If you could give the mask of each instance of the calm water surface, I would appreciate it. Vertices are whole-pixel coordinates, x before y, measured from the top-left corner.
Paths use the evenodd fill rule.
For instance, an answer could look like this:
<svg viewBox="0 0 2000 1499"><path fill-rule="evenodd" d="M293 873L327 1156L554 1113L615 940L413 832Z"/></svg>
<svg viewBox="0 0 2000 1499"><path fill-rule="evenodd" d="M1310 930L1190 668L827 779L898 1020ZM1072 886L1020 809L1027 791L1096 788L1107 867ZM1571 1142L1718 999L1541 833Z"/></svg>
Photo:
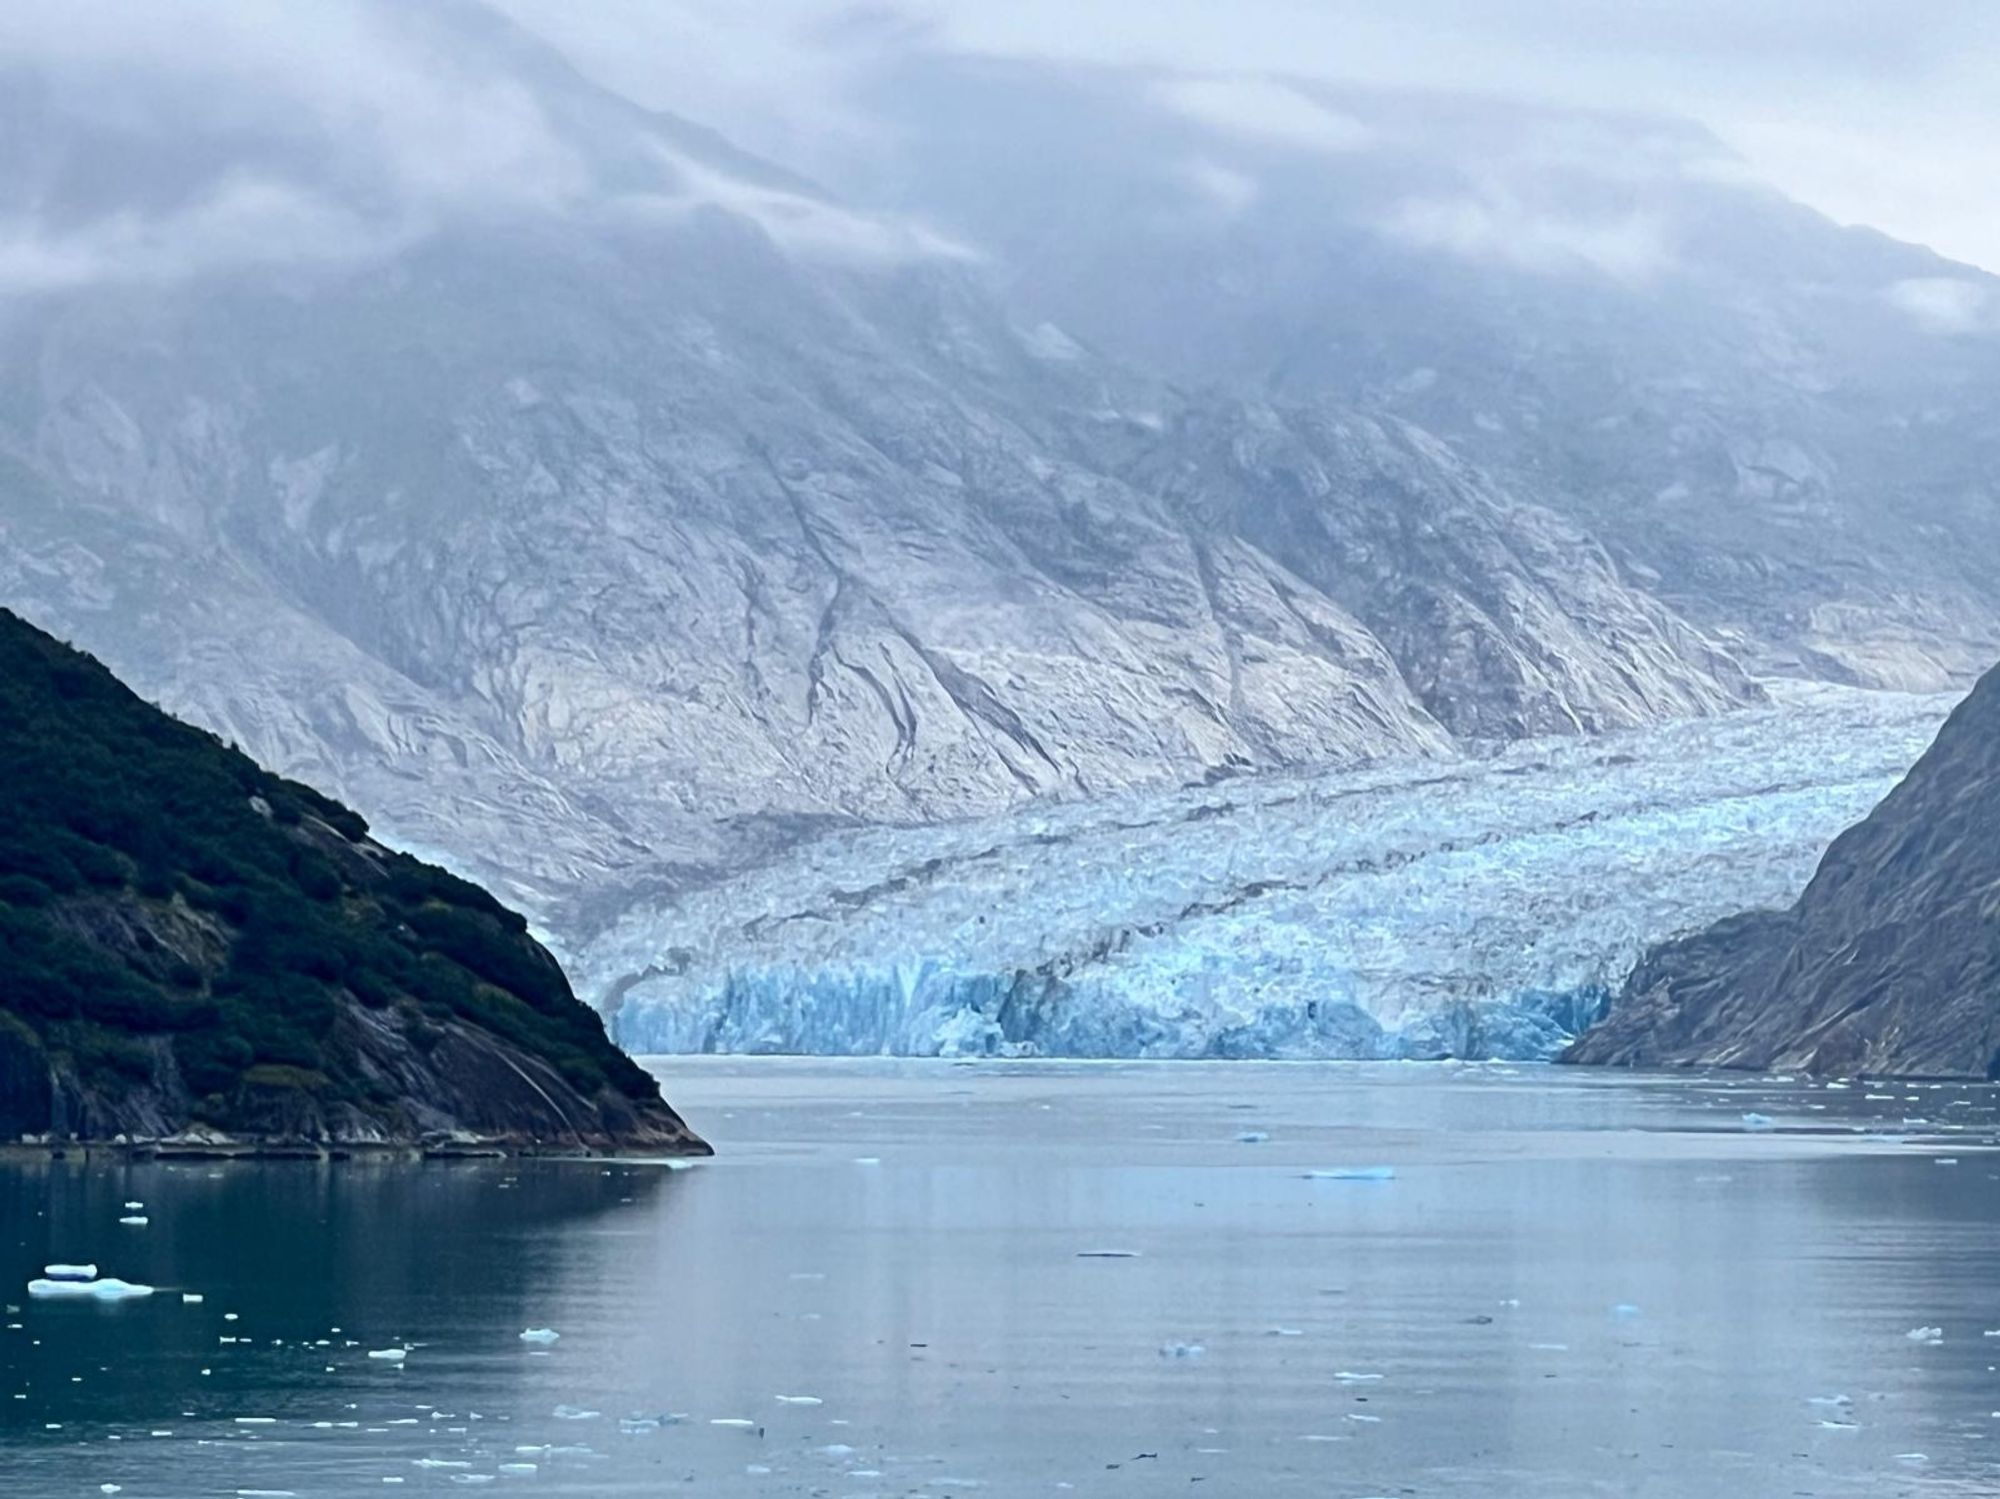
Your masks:
<svg viewBox="0 0 2000 1499"><path fill-rule="evenodd" d="M669 1064L670 1093L723 1154L692 1169L572 1162L401 1165L1 1163L0 1496L46 1496L351 1495L478 1488L550 1495L896 1495L1731 1496L1988 1494L1999 1490L2000 1295L2000 1096L1995 1090L1614 1077L1539 1069L1256 1064L1051 1065L720 1061ZM25 1282L53 1260L85 1261L160 1292L124 1305L28 1301ZM1381 1166L1393 1180L1333 1180L1308 1173Z"/></svg>

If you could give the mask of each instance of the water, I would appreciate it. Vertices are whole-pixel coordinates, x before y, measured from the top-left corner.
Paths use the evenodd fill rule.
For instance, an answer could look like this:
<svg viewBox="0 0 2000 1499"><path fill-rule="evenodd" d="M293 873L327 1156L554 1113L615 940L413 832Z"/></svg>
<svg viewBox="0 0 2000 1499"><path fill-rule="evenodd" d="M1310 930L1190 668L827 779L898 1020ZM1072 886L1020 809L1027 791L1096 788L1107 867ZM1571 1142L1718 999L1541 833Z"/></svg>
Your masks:
<svg viewBox="0 0 2000 1499"><path fill-rule="evenodd" d="M552 1495L1522 1495L1761 1496L1991 1493L2000 1477L2000 1269L1991 1252L2000 1219L1999 1095L1987 1087L1832 1089L1801 1083L1636 1078L1541 1069L1297 1064L953 1064L715 1059L671 1064L671 1094L723 1154L692 1169L582 1163L0 1165L0 1270L15 1289L52 1260L84 1260L160 1293L122 1306L25 1301L17 1288L0 1339L0 1495L87 1496L112 1483L133 1499L285 1491L304 1497L493 1489ZM1393 1166L1393 1181L1308 1179L1308 1171ZM519 1339L530 1326L561 1332L548 1346ZM364 1355L408 1345L402 1366ZM139 1201L149 1225L119 1225Z"/></svg>

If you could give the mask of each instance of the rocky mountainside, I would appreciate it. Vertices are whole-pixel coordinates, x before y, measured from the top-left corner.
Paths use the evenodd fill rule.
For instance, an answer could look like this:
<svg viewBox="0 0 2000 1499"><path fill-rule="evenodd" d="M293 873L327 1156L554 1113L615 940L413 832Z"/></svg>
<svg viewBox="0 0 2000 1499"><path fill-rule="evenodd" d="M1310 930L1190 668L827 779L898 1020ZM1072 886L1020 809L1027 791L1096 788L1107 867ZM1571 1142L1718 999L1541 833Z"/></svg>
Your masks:
<svg viewBox="0 0 2000 1499"><path fill-rule="evenodd" d="M1996 341L1977 316L1988 282L1922 251L1842 230L1721 172L1708 147L1669 127L1388 97L1257 96L1246 131L1224 84L909 57L869 105L885 148L831 191L586 81L543 45L469 0L351 0L341 42L368 55L330 84L315 53L273 61L236 33L8 62L0 209L0 598L97 653L142 691L478 878L578 942L639 899L747 868L831 825L909 824L1270 769L1453 755L1471 741L1632 727L1758 702L1761 672L1916 688L1962 682L2000 647L1993 556Z"/></svg>
<svg viewBox="0 0 2000 1499"><path fill-rule="evenodd" d="M440 851L543 916L580 920L583 894L680 884L838 821L913 822L1271 767L1449 754L1462 739L1626 726L1727 709L1760 696L1731 655L1576 522L1402 413L1311 390L1200 389L1018 313L991 252L929 231L920 214L857 209L698 130L605 93L474 5L361 6L382 46L507 121L460 150L511 150L479 174L494 190L473 200L432 191L436 151L416 164L281 94L287 78L120 72L121 112L55 62L30 68L10 95L8 206L44 270L0 304L0 596L97 652L139 687L287 773L321 782L415 847ZM130 189L149 233L127 236L105 200Z"/></svg>
<svg viewBox="0 0 2000 1499"><path fill-rule="evenodd" d="M1835 1073L2000 1078L2000 671L1984 679L1942 729L1934 746L1875 812L1834 842L1802 898L1789 910L1745 913L1648 954L1605 1019L1565 1054L1564 1061L1618 1065L1713 1065Z"/></svg>
<svg viewBox="0 0 2000 1499"><path fill-rule="evenodd" d="M121 1143L177 1150L313 1149L397 1146L707 1151L660 1097L656 1082L610 1043L597 1016L574 997L557 963L525 933L525 923L479 888L372 841L360 816L146 705L94 662L0 610L0 1139Z"/></svg>
<svg viewBox="0 0 2000 1499"><path fill-rule="evenodd" d="M1332 402L1415 423L1503 486L1596 535L1627 578L1730 645L1755 670L1904 689L1963 687L2000 653L2000 577L1983 562L2000 548L2000 424L1988 395L2000 377L2000 280L1866 230L1844 229L1758 184L1716 139L1680 121L1270 77L1208 76L987 59L934 51L921 38L867 75L850 109L872 125L864 144L813 165L861 201L924 215L947 232L988 249L1018 316L1055 322L1080 342L1197 388L1245 391L1270 402Z"/></svg>

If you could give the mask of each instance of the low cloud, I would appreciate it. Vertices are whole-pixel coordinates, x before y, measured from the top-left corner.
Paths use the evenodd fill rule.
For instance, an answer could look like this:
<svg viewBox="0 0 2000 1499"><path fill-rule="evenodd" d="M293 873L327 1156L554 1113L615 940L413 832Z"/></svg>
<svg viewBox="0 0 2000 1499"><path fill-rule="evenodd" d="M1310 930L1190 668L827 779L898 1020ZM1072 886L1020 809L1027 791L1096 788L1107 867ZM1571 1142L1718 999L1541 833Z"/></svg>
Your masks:
<svg viewBox="0 0 2000 1499"><path fill-rule="evenodd" d="M1388 237L1419 249L1496 263L1545 274L1593 273L1628 282L1647 280L1670 268L1675 260L1660 220L1641 211L1594 215L1531 206L1497 188L1476 194L1404 200L1378 226Z"/></svg>
<svg viewBox="0 0 2000 1499"><path fill-rule="evenodd" d="M1341 155L1368 148L1374 134L1360 121L1320 103L1295 88L1271 78L1248 76L1175 78L1158 84L1157 95L1169 108L1204 125L1232 135L1292 149Z"/></svg>
<svg viewBox="0 0 2000 1499"><path fill-rule="evenodd" d="M0 149L12 180L0 186L0 295L44 294L102 282L162 282L262 268L312 268L364 262L408 246L450 224L533 215L664 219L702 207L742 216L790 253L860 264L971 253L918 225L852 211L808 194L764 185L666 148L643 115L599 95L496 14L471 6L380 0L324 0L282 12L243 0L177 0L171 7L128 0L66 0L61 6L0 8L0 57L20 108Z"/></svg>
<svg viewBox="0 0 2000 1499"><path fill-rule="evenodd" d="M1900 280L1890 285L1883 294L1888 302L1929 332L1944 334L1978 333L2000 329L2000 299L1990 284L1959 277L1927 277Z"/></svg>

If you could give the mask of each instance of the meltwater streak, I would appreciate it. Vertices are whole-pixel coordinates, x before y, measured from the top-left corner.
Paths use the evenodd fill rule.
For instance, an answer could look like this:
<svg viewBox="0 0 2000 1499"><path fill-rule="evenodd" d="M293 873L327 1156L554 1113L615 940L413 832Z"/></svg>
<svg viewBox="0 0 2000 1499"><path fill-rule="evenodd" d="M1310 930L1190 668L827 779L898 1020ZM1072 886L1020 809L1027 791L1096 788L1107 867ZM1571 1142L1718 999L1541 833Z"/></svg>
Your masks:
<svg viewBox="0 0 2000 1499"><path fill-rule="evenodd" d="M1292 1058L1548 1057L1590 1020L1645 947L1739 910L1791 901L1806 882L1827 842L1871 807L1922 752L1951 704L1945 697L1790 687L1776 707L1609 738L1529 743L1477 760L1249 780L926 828L880 829L821 840L776 863L632 912L570 958L580 994L612 1012L615 1036L633 1052Z"/></svg>

